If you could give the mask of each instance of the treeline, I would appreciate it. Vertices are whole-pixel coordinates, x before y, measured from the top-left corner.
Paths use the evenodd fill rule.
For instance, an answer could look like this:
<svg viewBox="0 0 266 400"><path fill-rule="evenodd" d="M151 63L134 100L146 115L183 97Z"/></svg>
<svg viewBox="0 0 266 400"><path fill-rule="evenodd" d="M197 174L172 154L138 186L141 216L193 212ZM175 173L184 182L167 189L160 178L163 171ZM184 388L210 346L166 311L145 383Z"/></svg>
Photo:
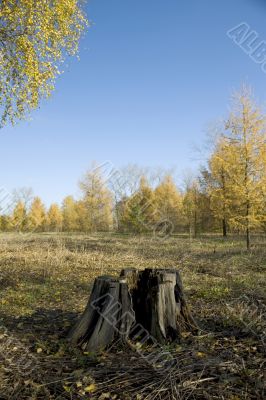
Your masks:
<svg viewBox="0 0 266 400"><path fill-rule="evenodd" d="M183 191L178 188L171 173L147 170L132 166L118 170L112 167L106 173L106 164L90 169L79 184L83 195L76 201L71 195L64 199L62 205L52 204L47 211L40 198L36 197L29 202L22 196L17 195L12 211L1 216L1 223L0 227L2 231L51 231L84 232L113 231L135 233L151 233L163 236L178 232L186 232L195 237L202 232L220 232L224 237L230 232L245 233L248 247L250 246L250 232L266 230L266 118L254 101L249 90L244 88L234 96L231 112L224 122L221 130L214 140L206 165L201 168L196 178L186 179Z"/></svg>

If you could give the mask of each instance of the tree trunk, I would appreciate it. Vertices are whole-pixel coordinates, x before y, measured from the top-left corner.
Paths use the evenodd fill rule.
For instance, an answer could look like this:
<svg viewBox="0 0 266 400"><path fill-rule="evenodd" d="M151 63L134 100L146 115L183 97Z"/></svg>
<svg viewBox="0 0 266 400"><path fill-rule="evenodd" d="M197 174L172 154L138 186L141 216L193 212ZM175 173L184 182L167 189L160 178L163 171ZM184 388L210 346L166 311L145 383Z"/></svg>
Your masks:
<svg viewBox="0 0 266 400"><path fill-rule="evenodd" d="M198 235L197 228L197 213L195 210L194 215L194 238L197 238L197 233Z"/></svg>
<svg viewBox="0 0 266 400"><path fill-rule="evenodd" d="M247 224L246 233L246 240L247 250L251 249L250 248L250 229L249 222L250 206L249 201L247 201L246 212L246 220Z"/></svg>
<svg viewBox="0 0 266 400"><path fill-rule="evenodd" d="M77 324L70 333L69 337L72 343L80 346L88 351L96 351L103 350L118 339L125 341L144 341L164 343L176 341L185 330L196 334L198 329L196 324L188 309L179 272L175 270L147 269L140 271L133 269L123 269L119 278L105 276L96 278L88 304L83 314Z"/></svg>
<svg viewBox="0 0 266 400"><path fill-rule="evenodd" d="M222 221L223 233L223 237L227 237L227 225L226 220L224 217Z"/></svg>
<svg viewBox="0 0 266 400"><path fill-rule="evenodd" d="M251 249L250 248L250 232L249 227L247 227L246 232L246 242L247 250Z"/></svg>

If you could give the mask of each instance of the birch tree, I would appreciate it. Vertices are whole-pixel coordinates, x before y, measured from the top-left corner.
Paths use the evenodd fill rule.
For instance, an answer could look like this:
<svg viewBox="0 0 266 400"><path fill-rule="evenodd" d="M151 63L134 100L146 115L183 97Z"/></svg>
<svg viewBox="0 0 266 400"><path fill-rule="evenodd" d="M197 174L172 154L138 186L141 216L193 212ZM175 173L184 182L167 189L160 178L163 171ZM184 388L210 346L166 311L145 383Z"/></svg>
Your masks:
<svg viewBox="0 0 266 400"><path fill-rule="evenodd" d="M9 120L12 124L18 119L24 118L31 110L38 107L42 98L49 97L54 87L56 78L62 71L61 65L67 55L77 54L79 39L87 23L80 0L2 0L0 4L0 108L1 112L0 119L2 127Z"/></svg>

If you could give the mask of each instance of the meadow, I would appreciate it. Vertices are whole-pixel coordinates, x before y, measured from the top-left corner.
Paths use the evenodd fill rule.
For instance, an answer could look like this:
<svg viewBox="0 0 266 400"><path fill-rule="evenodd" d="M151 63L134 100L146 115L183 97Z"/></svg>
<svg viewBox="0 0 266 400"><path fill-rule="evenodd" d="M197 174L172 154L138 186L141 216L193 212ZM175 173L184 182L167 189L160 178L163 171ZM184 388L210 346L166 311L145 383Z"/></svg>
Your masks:
<svg viewBox="0 0 266 400"><path fill-rule="evenodd" d="M62 233L20 234L0 234L0 399L7 399L134 399L138 400L169 399L263 399L265 394L265 378L266 308L265 280L266 268L266 238L262 236L252 238L252 247L249 252L245 248L245 241L240 237L230 237L223 239L215 235L205 235L197 239L191 239L185 235L173 236L163 241L145 236L132 236L113 234L66 234ZM161 374L153 370L137 352L124 348L119 342L111 349L100 354L91 354L71 347L66 339L68 332L86 306L94 278L99 275L118 275L121 269L132 266L142 269L146 267L177 268L181 273L189 305L200 327L199 336L184 335L178 343L171 344L167 348L175 357L177 367L173 373Z"/></svg>

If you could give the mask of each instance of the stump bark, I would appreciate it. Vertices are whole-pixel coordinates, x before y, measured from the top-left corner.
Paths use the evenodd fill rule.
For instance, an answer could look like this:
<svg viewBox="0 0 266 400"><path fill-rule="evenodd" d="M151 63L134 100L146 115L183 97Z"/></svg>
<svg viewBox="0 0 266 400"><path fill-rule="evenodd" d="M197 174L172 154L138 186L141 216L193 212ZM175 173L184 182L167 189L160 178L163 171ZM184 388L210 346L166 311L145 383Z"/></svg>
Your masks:
<svg viewBox="0 0 266 400"><path fill-rule="evenodd" d="M183 331L189 331L196 335L198 328L188 308L184 293L181 277L177 270L169 269L146 269L140 272L132 267L121 271L120 277L116 278L108 276L102 276L95 279L91 295L86 308L79 321L70 333L69 338L72 343L79 346L88 351L98 351L106 348L119 338L123 341L156 341L164 343L177 340Z"/></svg>

